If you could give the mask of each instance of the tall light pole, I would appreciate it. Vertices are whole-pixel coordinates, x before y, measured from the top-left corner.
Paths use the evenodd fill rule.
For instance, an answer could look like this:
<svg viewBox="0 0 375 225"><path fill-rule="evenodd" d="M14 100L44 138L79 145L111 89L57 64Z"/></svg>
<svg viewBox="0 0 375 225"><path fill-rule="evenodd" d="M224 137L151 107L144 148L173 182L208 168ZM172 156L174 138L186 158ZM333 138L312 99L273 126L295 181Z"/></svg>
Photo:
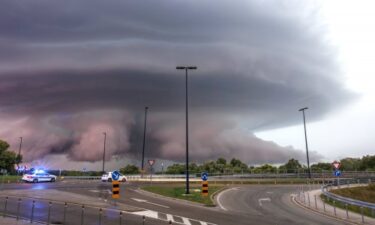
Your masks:
<svg viewBox="0 0 375 225"><path fill-rule="evenodd" d="M307 136L306 125L305 114L305 110L309 109L307 108L309 107L305 107L298 110L301 111L302 111L303 115L304 131L305 137L306 153L307 160L308 172L308 176L310 180L311 178L311 174L310 165L309 156L308 145Z"/></svg>
<svg viewBox="0 0 375 225"><path fill-rule="evenodd" d="M105 132L103 132L104 137L104 141L103 154L103 160L102 171L104 175L105 169L105 159L106 145L106 141L107 133Z"/></svg>
<svg viewBox="0 0 375 225"><path fill-rule="evenodd" d="M143 142L142 158L142 162L141 169L143 171L141 171L143 175L144 167L144 161L145 149L146 135L147 119L147 114L148 108L146 105L145 110L144 126Z"/></svg>
<svg viewBox="0 0 375 225"><path fill-rule="evenodd" d="M19 149L18 154L18 156L17 165L19 169L19 164L21 161L21 153L22 145L23 137L19 137L20 139Z"/></svg>
<svg viewBox="0 0 375 225"><path fill-rule="evenodd" d="M189 149L188 130L188 70L195 70L198 68L195 66L177 66L176 69L179 70L185 70L185 74L186 96L186 192L184 193L189 194Z"/></svg>

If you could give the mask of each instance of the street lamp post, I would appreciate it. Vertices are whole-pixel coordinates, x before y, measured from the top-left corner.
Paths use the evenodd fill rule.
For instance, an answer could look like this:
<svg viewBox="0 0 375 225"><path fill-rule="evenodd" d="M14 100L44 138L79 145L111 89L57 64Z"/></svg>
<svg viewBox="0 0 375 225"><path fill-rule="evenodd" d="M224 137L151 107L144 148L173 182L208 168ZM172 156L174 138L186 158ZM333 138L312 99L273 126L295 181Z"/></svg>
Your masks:
<svg viewBox="0 0 375 225"><path fill-rule="evenodd" d="M23 139L23 137L18 137L20 138L20 142L18 154L20 156L21 155L21 151Z"/></svg>
<svg viewBox="0 0 375 225"><path fill-rule="evenodd" d="M147 119L147 114L148 108L146 105L145 110L144 126L143 142L142 158L142 162L141 169L142 171L141 172L143 176L144 167L144 163L145 149L146 135Z"/></svg>
<svg viewBox="0 0 375 225"><path fill-rule="evenodd" d="M186 96L186 192L184 193L189 194L189 150L188 131L188 70L195 70L198 68L195 66L177 66L176 69L179 70L185 70L185 76L186 94L185 98Z"/></svg>
<svg viewBox="0 0 375 225"><path fill-rule="evenodd" d="M307 108L309 107L305 107L298 110L301 111L302 111L303 115L304 131L305 137L306 153L307 160L308 172L308 176L310 180L311 178L311 174L310 165L309 156L308 145L307 136L306 125L305 114L305 110L309 109Z"/></svg>
<svg viewBox="0 0 375 225"><path fill-rule="evenodd" d="M19 170L19 165L21 161L21 153L22 145L23 137L19 137L20 139L19 149L18 153L17 166Z"/></svg>
<svg viewBox="0 0 375 225"><path fill-rule="evenodd" d="M106 141L107 133L105 132L103 132L104 137L104 141L103 154L103 160L102 171L104 175L105 169L105 159L106 145Z"/></svg>

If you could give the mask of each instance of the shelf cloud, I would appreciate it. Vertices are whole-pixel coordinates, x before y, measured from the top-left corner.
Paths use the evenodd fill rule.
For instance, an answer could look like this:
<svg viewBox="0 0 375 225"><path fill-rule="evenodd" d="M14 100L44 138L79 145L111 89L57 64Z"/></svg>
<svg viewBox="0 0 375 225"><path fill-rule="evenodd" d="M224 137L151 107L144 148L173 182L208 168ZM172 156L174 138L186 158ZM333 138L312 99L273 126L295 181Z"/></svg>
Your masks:
<svg viewBox="0 0 375 225"><path fill-rule="evenodd" d="M150 107L147 135L147 154L153 157L177 161L184 160L185 136L185 81L184 72L175 70L176 65L196 65L198 70L189 72L190 140L192 160L201 161L218 157L238 157L249 163L281 163L292 157L303 160L304 152L289 146L280 146L275 143L258 139L253 132L294 125L301 122L300 107L310 106L309 120L319 120L335 108L345 105L357 96L345 89L337 62L335 50L327 41L324 28L317 18L314 7L297 1L250 1L242 2L215 1L214 8L211 1L130 1L68 0L63 2L37 1L21 3L13 0L4 2L0 10L0 107L1 137L16 145L18 136L25 137L25 161L31 161L52 154L64 154L71 160L95 162L102 159L103 131L108 133L108 155L137 158L141 149L144 106ZM312 159L317 160L323 156L312 152Z"/></svg>

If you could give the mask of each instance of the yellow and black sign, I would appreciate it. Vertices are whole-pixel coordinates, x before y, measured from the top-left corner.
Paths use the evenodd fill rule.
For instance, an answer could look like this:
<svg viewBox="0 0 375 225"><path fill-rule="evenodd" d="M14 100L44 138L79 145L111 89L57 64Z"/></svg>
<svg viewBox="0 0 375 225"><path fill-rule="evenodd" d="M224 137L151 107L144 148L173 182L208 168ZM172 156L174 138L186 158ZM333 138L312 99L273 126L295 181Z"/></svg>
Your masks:
<svg viewBox="0 0 375 225"><path fill-rule="evenodd" d="M112 181L112 198L117 199L120 197L120 185L119 181Z"/></svg>
<svg viewBox="0 0 375 225"><path fill-rule="evenodd" d="M206 196L204 197L208 196L208 181L202 181L202 196Z"/></svg>

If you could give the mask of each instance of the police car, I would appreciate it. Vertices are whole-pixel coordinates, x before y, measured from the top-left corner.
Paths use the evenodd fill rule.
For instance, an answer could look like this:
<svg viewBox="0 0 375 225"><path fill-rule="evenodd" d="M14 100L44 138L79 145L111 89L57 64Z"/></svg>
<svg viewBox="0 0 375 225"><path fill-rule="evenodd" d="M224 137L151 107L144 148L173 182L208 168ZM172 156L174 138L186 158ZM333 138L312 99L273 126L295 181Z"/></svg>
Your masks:
<svg viewBox="0 0 375 225"><path fill-rule="evenodd" d="M103 174L101 178L102 181L105 182L112 182L112 172L108 172L104 174ZM127 181L127 177L121 174L120 173L120 177L119 177L118 181L122 182L126 182Z"/></svg>
<svg viewBox="0 0 375 225"><path fill-rule="evenodd" d="M22 180L22 181L27 182L31 182L35 183L42 182L55 182L56 180L56 176L54 175L49 174L46 172L42 170L33 170L23 175Z"/></svg>

